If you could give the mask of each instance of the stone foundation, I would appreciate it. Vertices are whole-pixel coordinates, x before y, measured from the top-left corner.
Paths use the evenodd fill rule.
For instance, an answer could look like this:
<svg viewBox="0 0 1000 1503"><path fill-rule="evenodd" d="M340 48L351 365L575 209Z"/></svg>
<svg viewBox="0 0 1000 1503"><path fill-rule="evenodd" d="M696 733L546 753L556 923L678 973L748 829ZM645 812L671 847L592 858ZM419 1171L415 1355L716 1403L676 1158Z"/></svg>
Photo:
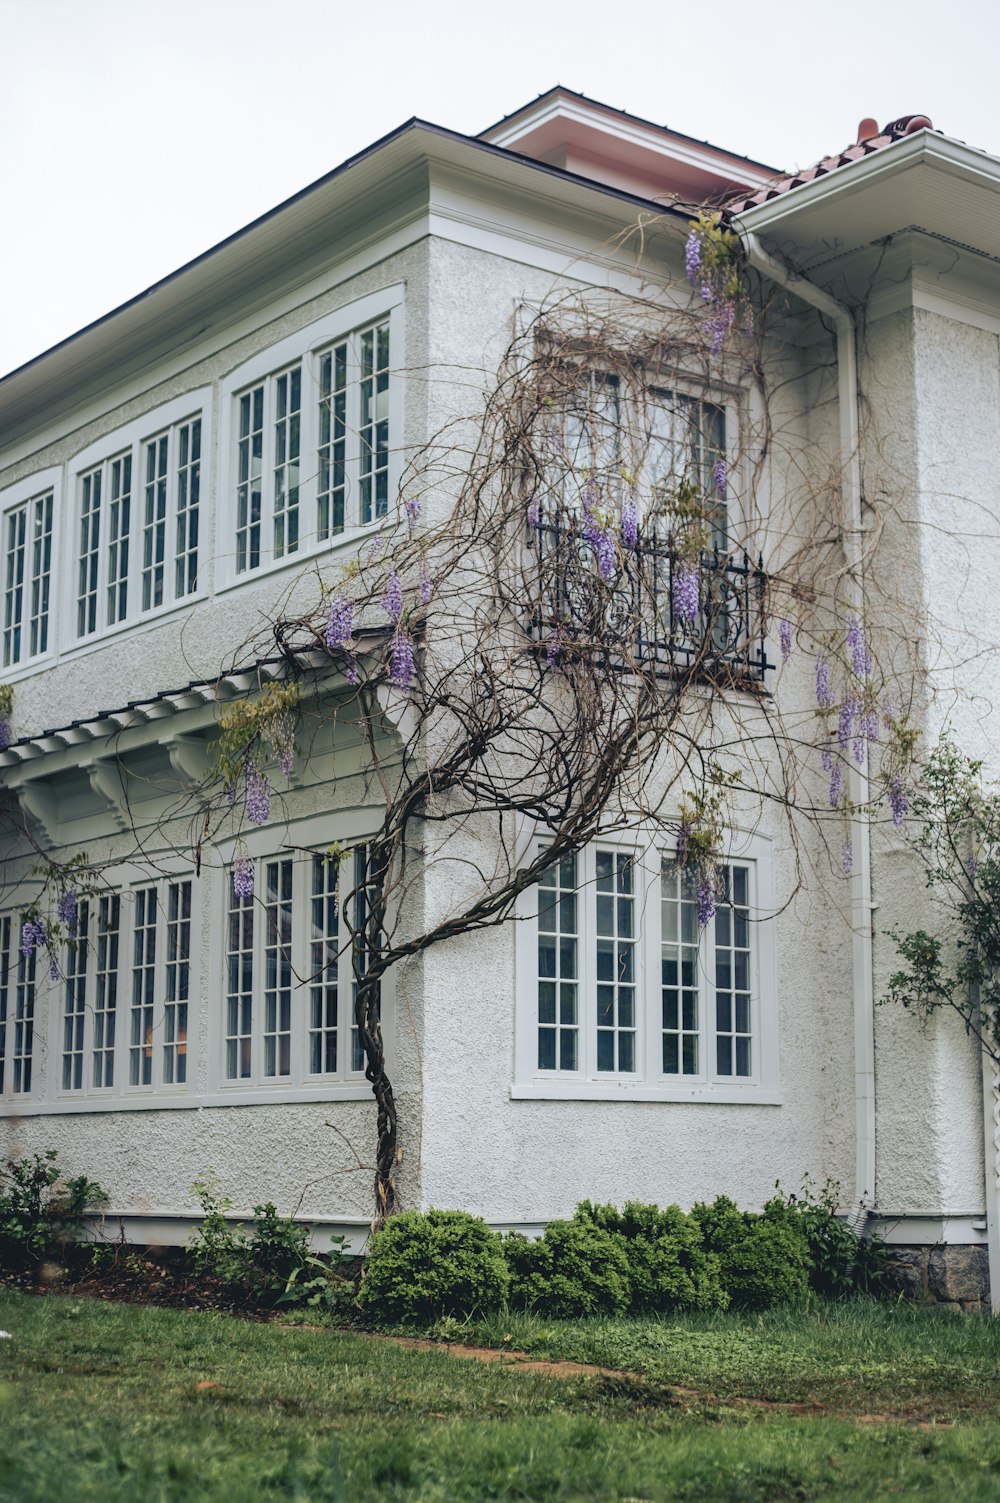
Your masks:
<svg viewBox="0 0 1000 1503"><path fill-rule="evenodd" d="M889 1246L889 1267L899 1289L908 1298L937 1304L949 1309L971 1313L990 1313L989 1266L988 1251L985 1245L940 1244L931 1246Z"/></svg>

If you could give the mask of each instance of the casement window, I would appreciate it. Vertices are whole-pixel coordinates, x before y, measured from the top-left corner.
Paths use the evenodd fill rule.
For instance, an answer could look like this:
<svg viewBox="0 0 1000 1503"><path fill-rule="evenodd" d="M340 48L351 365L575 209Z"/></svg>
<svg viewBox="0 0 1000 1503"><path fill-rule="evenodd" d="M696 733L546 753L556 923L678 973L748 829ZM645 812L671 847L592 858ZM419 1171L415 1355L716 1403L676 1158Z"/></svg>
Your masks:
<svg viewBox="0 0 1000 1503"><path fill-rule="evenodd" d="M3 666L10 667L42 655L48 650L50 631L50 604L54 515L54 492L50 489L8 509L3 517Z"/></svg>
<svg viewBox="0 0 1000 1503"><path fill-rule="evenodd" d="M398 370L402 345L401 288L395 288L328 316L255 357L224 383L223 444L230 475L225 487L232 513L231 576L236 581L256 571L307 554L388 516L398 480L401 412Z"/></svg>
<svg viewBox="0 0 1000 1503"><path fill-rule="evenodd" d="M365 848L357 847L340 861L320 852L297 860L288 855L262 858L254 864L254 895L238 896L229 880L226 940L226 979L222 1074L225 1084L297 1085L314 1081L358 1078L365 1066L353 1020L355 989L349 940L342 913L349 890L365 882ZM363 917L363 887L354 900L356 915Z"/></svg>
<svg viewBox="0 0 1000 1503"><path fill-rule="evenodd" d="M773 942L770 920L770 859L766 841L749 837L739 852L734 849L719 863L720 887L714 915L700 928L694 873L678 865L674 853L654 846L634 847L617 840L599 841L552 864L520 909L517 1086L529 1088L521 1094L594 1094L604 1085L638 1090L646 1097L724 1096L728 1099L755 1099L775 1085Z"/></svg>
<svg viewBox="0 0 1000 1503"><path fill-rule="evenodd" d="M36 1022L36 975L38 963L36 954L25 957L20 948L20 931L17 921L9 914L0 918L0 1096L15 1100L30 1095L35 1082Z"/></svg>
<svg viewBox="0 0 1000 1503"><path fill-rule="evenodd" d="M196 592L199 586L203 416L198 410L178 421L165 424L159 431L146 420L143 428L133 424L134 440L123 448L118 434L117 452L75 469L78 527L75 591L75 637L80 639L181 601Z"/></svg>
<svg viewBox="0 0 1000 1503"><path fill-rule="evenodd" d="M64 1096L112 1096L116 1098L182 1089L188 1080L188 1011L192 996L192 879L181 877L140 884L121 893L103 893L79 903L76 934L64 947L60 976L50 989L50 999L62 997L59 1023L58 1094Z"/></svg>
<svg viewBox="0 0 1000 1503"><path fill-rule="evenodd" d="M659 386L625 388L616 376L594 372L573 381L553 399L546 440L553 459L553 472L558 478L558 497L563 504L578 511L588 493L598 509L617 508L628 488L634 496L640 518L654 524L661 537L679 525L678 494L687 484L707 508L712 546L723 551L728 545L726 495L718 483L716 466L727 458L726 413L723 406L680 391Z"/></svg>

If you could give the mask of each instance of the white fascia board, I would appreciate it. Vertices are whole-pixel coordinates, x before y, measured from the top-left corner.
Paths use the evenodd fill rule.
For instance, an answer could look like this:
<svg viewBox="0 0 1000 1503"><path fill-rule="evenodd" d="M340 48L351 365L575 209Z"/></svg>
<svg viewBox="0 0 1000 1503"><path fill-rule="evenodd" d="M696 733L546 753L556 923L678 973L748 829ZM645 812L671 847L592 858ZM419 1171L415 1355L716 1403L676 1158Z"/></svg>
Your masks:
<svg viewBox="0 0 1000 1503"><path fill-rule="evenodd" d="M763 185L773 179L774 173L765 169L752 167L744 158L673 135L669 131L608 114L562 96L558 96L527 114L518 117L518 124L488 134L489 143L513 150L530 132L560 119L599 133L628 146L640 148L668 160L678 162L721 178L738 176L749 184ZM727 170L731 164L737 170L732 172Z"/></svg>
<svg viewBox="0 0 1000 1503"><path fill-rule="evenodd" d="M995 193L1000 186L1000 160L963 143L928 130L921 130L858 161L847 164L740 213L736 218L745 231L758 234L773 234L777 229L792 233L797 215L813 211L843 196L856 194L868 187L924 164Z"/></svg>

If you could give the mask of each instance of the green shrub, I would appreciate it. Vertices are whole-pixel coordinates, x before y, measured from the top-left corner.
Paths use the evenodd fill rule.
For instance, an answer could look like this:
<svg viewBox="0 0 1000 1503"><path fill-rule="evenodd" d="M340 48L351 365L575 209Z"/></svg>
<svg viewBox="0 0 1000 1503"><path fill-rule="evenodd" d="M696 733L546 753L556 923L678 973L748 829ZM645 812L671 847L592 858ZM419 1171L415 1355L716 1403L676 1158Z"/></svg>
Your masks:
<svg viewBox="0 0 1000 1503"><path fill-rule="evenodd" d="M706 1249L700 1225L675 1205L663 1209L651 1204L628 1202L620 1212L614 1205L593 1205L586 1200L577 1207L573 1220L592 1223L612 1236L627 1256L630 1310L635 1314L687 1310L706 1310L727 1307L729 1299L721 1284L719 1259Z"/></svg>
<svg viewBox="0 0 1000 1503"><path fill-rule="evenodd" d="M258 1305L295 1304L337 1306L344 1303L349 1283L339 1270L345 1238L334 1238L331 1255L310 1254L307 1228L293 1219L279 1216L272 1202L254 1206L249 1232L230 1222L231 1200L222 1194L215 1175L205 1175L191 1187L201 1205L204 1219L187 1245L196 1273L216 1279L235 1297Z"/></svg>
<svg viewBox="0 0 1000 1503"><path fill-rule="evenodd" d="M0 1270L22 1271L49 1257L60 1255L64 1245L78 1236L82 1219L88 1209L100 1210L108 1204L108 1198L99 1185L83 1176L62 1179L55 1149L9 1161L0 1172Z"/></svg>
<svg viewBox="0 0 1000 1503"><path fill-rule="evenodd" d="M567 1318L620 1314L629 1308L630 1280L628 1260L621 1241L590 1220L582 1220L550 1222L542 1238L532 1243L518 1234L509 1234L503 1245L511 1272L511 1302L550 1317Z"/></svg>
<svg viewBox="0 0 1000 1503"><path fill-rule="evenodd" d="M836 1212L839 1187L828 1181L817 1195L808 1179L798 1196L776 1197L764 1207L764 1214L776 1219L784 1217L800 1230L806 1241L809 1261L809 1286L818 1294L827 1299L843 1299L858 1294L880 1295L889 1291L890 1285L887 1269L888 1254L884 1241L877 1236L861 1239Z"/></svg>
<svg viewBox="0 0 1000 1503"><path fill-rule="evenodd" d="M721 1282L735 1308L760 1309L801 1300L807 1294L809 1263L808 1248L804 1232L782 1201L780 1214L772 1201L764 1214L741 1212L728 1197L720 1197L711 1205L695 1204L690 1215L700 1225L706 1247L719 1258Z"/></svg>
<svg viewBox="0 0 1000 1503"><path fill-rule="evenodd" d="M428 1324L447 1316L467 1316L493 1312L507 1299L509 1275L500 1240L481 1219L458 1211L431 1210L425 1213L405 1212L393 1216L373 1239L358 1297L362 1312L376 1324Z"/></svg>

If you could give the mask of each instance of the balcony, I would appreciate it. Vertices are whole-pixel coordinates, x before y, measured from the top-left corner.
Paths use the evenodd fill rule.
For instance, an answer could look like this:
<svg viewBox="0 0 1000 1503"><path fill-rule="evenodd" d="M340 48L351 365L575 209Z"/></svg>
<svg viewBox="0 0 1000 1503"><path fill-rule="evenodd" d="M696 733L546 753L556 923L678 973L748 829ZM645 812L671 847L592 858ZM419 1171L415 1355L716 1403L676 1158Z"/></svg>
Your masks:
<svg viewBox="0 0 1000 1503"><path fill-rule="evenodd" d="M674 676L695 676L731 686L761 689L774 665L768 660L766 636L767 577L760 557L755 564L746 552L702 551L696 563L680 556L673 535L639 537L635 550L617 549L611 575L602 580L595 550L578 515L555 520L544 518L529 536L533 564L525 571L532 583L531 635L537 642L551 643L557 635L567 644L591 643L624 668L652 669ZM697 609L692 611L693 571L697 582Z"/></svg>

